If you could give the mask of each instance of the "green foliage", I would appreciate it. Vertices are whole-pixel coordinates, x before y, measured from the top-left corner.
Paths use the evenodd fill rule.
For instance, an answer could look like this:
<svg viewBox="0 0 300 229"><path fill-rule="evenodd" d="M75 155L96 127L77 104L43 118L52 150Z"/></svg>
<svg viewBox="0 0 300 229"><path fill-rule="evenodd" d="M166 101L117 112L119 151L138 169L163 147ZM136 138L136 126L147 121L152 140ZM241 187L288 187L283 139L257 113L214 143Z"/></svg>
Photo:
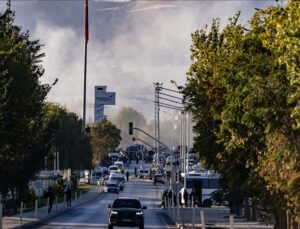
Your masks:
<svg viewBox="0 0 300 229"><path fill-rule="evenodd" d="M46 131L47 127L43 125L43 107L46 96L50 88L49 85L44 85L39 82L45 71L40 63L44 55L41 51L41 46L38 41L31 41L29 38L29 33L22 33L20 27L14 25L14 16L9 7L4 13L0 13L0 191L2 195L17 187L24 187L30 179L40 168L43 163L45 154L49 147L47 140L48 135Z"/></svg>
<svg viewBox="0 0 300 229"><path fill-rule="evenodd" d="M205 28L192 34L191 58L192 64L187 75L187 82L183 92L188 111L192 113L194 122L195 142L195 148L199 153L206 166L220 171L223 175L223 190L242 194L244 198L255 199L258 204L269 203L271 199L277 199L272 211L290 209L295 220L300 221L297 217L299 210L297 193L299 170L299 117L297 113L299 105L299 38L299 4L290 1L286 6L271 7L257 12L250 21L251 31L245 32L244 26L238 24L239 14L229 20L228 24L221 32L219 28L219 20L214 20L210 29ZM232 201L239 201L239 195L233 195ZM291 185L285 186L290 179Z"/></svg>
<svg viewBox="0 0 300 229"><path fill-rule="evenodd" d="M101 164L108 165L108 153L114 151L119 145L122 139L120 134L121 130L119 129L107 119L105 119L100 123L95 123L91 125L90 126L90 135L93 154L93 161L96 162L100 162ZM127 127L128 129L128 124Z"/></svg>
<svg viewBox="0 0 300 229"><path fill-rule="evenodd" d="M52 127L51 133L52 133L51 141L52 145L52 151L50 151L48 157L50 162L54 152L57 151L59 152L60 169L64 169L71 168L72 170L87 169L91 167L92 158L92 154L89 137L83 135L82 130L82 122L75 113L69 112L64 108L58 105L50 103L45 104L45 119L48 125ZM51 165L54 163L48 163Z"/></svg>

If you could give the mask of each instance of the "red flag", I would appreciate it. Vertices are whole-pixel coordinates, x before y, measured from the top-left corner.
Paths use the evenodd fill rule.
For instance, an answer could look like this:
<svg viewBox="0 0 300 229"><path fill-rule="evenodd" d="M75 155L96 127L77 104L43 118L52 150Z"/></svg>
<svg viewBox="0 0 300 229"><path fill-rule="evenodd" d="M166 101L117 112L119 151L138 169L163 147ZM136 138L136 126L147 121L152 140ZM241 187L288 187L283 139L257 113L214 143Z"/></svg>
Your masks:
<svg viewBox="0 0 300 229"><path fill-rule="evenodd" d="M85 9L85 41L87 44L89 39L89 35L88 20L88 0L85 0L85 7L84 5Z"/></svg>

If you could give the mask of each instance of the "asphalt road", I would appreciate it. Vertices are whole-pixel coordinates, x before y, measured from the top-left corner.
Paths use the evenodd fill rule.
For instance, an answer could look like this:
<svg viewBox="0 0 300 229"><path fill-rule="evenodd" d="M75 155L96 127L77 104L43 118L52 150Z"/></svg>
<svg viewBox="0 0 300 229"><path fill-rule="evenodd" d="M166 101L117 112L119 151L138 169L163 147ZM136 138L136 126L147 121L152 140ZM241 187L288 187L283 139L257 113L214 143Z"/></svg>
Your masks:
<svg viewBox="0 0 300 229"><path fill-rule="evenodd" d="M163 210L159 208L161 193L164 187L161 185L154 186L149 180L131 179L126 185L123 192L119 194L104 194L93 202L73 208L53 219L40 225L34 227L32 228L54 229L89 228L107 228L108 220L108 211L107 204L110 204L118 196L123 196L138 197L143 205L145 205L149 208L145 211L145 228L155 228L159 229L168 228L176 228L165 214Z"/></svg>

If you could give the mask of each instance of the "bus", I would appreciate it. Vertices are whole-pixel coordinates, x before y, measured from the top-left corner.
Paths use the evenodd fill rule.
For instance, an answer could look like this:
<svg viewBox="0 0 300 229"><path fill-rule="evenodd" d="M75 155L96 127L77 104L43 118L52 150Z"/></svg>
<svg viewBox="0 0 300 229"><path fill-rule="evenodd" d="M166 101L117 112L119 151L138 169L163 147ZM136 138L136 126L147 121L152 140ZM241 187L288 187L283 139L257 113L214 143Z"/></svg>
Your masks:
<svg viewBox="0 0 300 229"><path fill-rule="evenodd" d="M204 170L200 170L202 171L193 171L187 174L185 173L181 173L181 180L182 186L184 183L184 179L186 179L186 190L189 196L190 196L191 192L194 191L194 204L200 206L207 207L211 207L213 203L211 199L210 198L212 193L220 188L219 187L220 174L217 173L212 171ZM185 204L184 195L183 196L184 191L184 187L180 191L181 200L183 204Z"/></svg>

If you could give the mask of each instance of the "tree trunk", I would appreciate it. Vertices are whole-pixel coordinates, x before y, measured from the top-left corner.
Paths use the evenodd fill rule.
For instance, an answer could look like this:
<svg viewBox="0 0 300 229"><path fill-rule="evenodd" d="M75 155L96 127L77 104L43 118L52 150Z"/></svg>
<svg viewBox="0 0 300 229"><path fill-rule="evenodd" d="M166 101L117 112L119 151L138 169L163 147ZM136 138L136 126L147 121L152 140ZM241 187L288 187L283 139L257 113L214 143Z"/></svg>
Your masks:
<svg viewBox="0 0 300 229"><path fill-rule="evenodd" d="M278 208L278 206L275 210L275 222L274 229L287 229L287 218L286 211Z"/></svg>
<svg viewBox="0 0 300 229"><path fill-rule="evenodd" d="M252 220L251 219L250 208L249 204L249 200L247 199L245 202L245 217L247 220L248 221Z"/></svg>

